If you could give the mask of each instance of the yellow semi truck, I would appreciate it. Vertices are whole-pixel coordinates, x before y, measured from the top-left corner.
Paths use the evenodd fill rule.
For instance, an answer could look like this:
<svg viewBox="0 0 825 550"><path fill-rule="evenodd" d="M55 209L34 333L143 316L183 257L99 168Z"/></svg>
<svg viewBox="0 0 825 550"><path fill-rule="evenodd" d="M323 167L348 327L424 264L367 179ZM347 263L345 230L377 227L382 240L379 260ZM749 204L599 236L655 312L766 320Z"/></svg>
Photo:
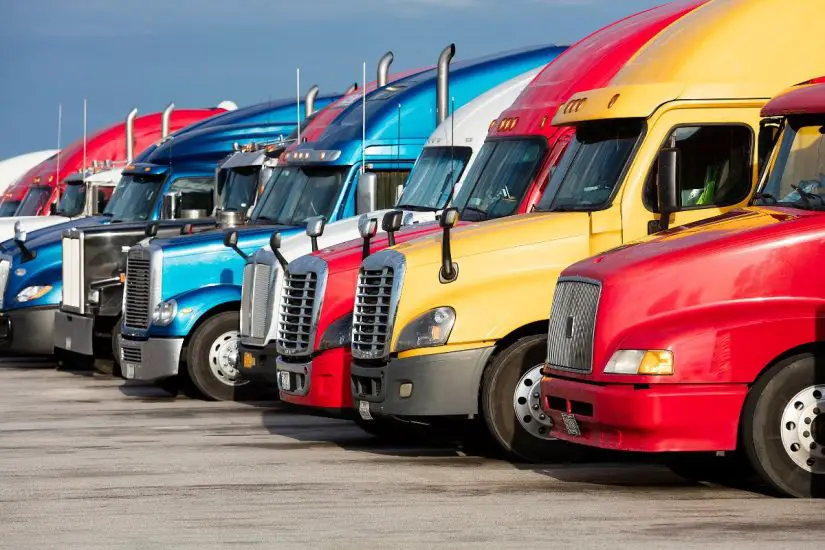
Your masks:
<svg viewBox="0 0 825 550"><path fill-rule="evenodd" d="M562 442L547 442L550 423L539 404L540 369L545 359L549 313L557 276L568 264L666 228L714 216L749 203L761 160L770 149L775 128L761 127L759 113L766 101L785 88L825 74L825 34L821 32L821 14L825 13L825 0L713 0L660 33L615 76L608 87L573 95L558 112L552 124L575 126L576 134L553 174L535 213L450 229L449 215L443 217L444 234L401 244L367 258L362 265L354 311L352 381L353 401L364 419L390 418L429 423L443 417L482 418L491 434L506 450L534 461L562 451ZM593 327L567 327L566 338ZM583 295L569 297L585 308L589 302Z"/></svg>

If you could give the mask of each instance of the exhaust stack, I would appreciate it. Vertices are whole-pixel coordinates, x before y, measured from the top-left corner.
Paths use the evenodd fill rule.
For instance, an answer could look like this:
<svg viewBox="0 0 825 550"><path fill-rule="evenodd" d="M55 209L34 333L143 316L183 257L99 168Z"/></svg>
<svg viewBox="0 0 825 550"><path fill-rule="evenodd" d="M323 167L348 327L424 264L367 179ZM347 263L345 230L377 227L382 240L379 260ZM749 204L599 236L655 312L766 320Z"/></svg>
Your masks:
<svg viewBox="0 0 825 550"><path fill-rule="evenodd" d="M436 125L440 124L447 118L449 109L449 65L455 54L455 44L450 44L439 54L437 69L437 83L436 106Z"/></svg>
<svg viewBox="0 0 825 550"><path fill-rule="evenodd" d="M170 132L170 126L171 114L175 107L175 102L170 102L167 106L162 113L161 124L161 139L165 139L169 136Z"/></svg>
<svg viewBox="0 0 825 550"><path fill-rule="evenodd" d="M126 118L126 162L131 163L134 159L134 150L135 146L134 137L134 121L138 113L138 109L135 106L128 114Z"/></svg>
<svg viewBox="0 0 825 550"><path fill-rule="evenodd" d="M377 68L377 86L380 88L386 86L388 81L389 69L394 59L393 51L388 51L380 58Z"/></svg>
<svg viewBox="0 0 825 550"><path fill-rule="evenodd" d="M317 97L319 92L319 88L317 85L313 85L307 93L305 100L305 117L309 117L311 115L315 112L315 101Z"/></svg>

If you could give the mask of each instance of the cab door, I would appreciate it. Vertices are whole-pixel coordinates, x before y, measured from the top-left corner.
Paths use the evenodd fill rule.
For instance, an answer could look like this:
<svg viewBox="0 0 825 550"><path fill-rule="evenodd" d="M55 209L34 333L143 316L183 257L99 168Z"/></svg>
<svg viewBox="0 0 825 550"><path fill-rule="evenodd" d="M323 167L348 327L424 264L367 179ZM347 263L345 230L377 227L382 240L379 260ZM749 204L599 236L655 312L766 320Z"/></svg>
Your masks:
<svg viewBox="0 0 825 550"><path fill-rule="evenodd" d="M650 123L646 138L628 174L622 201L623 237L624 242L635 240L660 230L660 217L657 211L657 194L658 152L667 146L679 150L678 175L682 201L682 209L671 216L670 226L678 226L718 215L733 208L747 205L757 178L756 146L759 127L759 106L718 108L682 105L665 112Z"/></svg>

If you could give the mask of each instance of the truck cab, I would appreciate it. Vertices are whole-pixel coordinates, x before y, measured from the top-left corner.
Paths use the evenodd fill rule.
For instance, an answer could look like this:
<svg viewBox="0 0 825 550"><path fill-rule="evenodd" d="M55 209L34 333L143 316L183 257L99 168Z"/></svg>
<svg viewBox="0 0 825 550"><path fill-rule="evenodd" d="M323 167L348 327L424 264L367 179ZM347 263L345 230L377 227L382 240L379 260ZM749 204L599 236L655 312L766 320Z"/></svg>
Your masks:
<svg viewBox="0 0 825 550"><path fill-rule="evenodd" d="M0 194L3 194L31 169L56 154L58 150L44 150L19 155L5 159L0 162ZM14 210L9 207L4 207L2 199L0 201L0 218L6 212L12 212L7 215L13 215Z"/></svg>
<svg viewBox="0 0 825 550"><path fill-rule="evenodd" d="M672 229L658 236L578 262L565 270L557 282L548 336L548 354L541 386L540 404L552 423L550 435L573 443L618 450L664 453L667 458L691 452L692 475L700 479L720 479L731 472L728 461L741 473L752 467L762 480L784 495L802 497L825 496L825 372L822 367L825 291L810 275L818 272L825 249L825 137L825 83L801 85L769 102L761 113L766 117L784 119L781 136L764 174L760 191L752 205L706 221ZM574 294L582 297L575 306L568 298ZM572 338L565 326L575 326Z"/></svg>
<svg viewBox="0 0 825 550"><path fill-rule="evenodd" d="M470 104L456 113L456 143L462 143L461 133L464 125L477 124L488 137L478 153L473 152L473 165L465 173L461 187L455 187L450 201L462 211L460 225L530 211L536 204L552 170L571 137L569 129L552 127L549 122L558 107L571 93L606 83L645 41L671 22L700 4L663 7L628 18L595 33L572 46L545 67L502 112L496 113L483 110L490 103ZM306 341L296 338L297 328L304 326L288 313L294 300L287 281L274 295L281 297L269 307L268 318L255 311L255 300L251 299L250 331L254 331L257 320L264 319L277 341L262 350L244 340L243 376L255 375L266 378L258 384L273 384L277 381L282 400L325 412L352 416L350 332L353 322L353 303L358 281L358 269L365 253L371 254L392 245L439 232L438 224L422 224L401 229L390 241L387 235L374 236L368 232L363 236L369 243L351 242L313 253L313 258L297 258L288 267L285 281L308 271L314 272L319 290L303 322L312 328ZM366 431L377 432L383 428L380 422L353 416ZM412 174L424 174L426 148ZM445 161L457 155L446 150L441 152L446 170L450 165ZM428 193L425 201L440 197L437 191ZM288 258L287 247L285 242L280 251ZM402 196L399 209L409 201Z"/></svg>
<svg viewBox="0 0 825 550"><path fill-rule="evenodd" d="M153 309L174 307L183 312L161 320L148 320L151 311L131 319L126 315L123 326L123 366L127 378L158 380L177 375L181 363L199 391L211 399L243 399L249 386L239 378L236 366L242 276L246 257L267 244L273 231L294 235L304 231L310 218L322 217L331 222L395 205L414 162L437 123L439 111L446 118L450 103L444 94L436 94L440 75L444 78L454 50L454 45L442 51L440 69L432 69L399 79L351 101L314 143L301 143L286 153L284 166L278 167L252 215L252 224L237 230L230 248L223 248L224 235L220 232L154 242L142 250L134 250L136 257L154 254L156 265L162 264L163 290L148 302ZM530 69L541 66L564 49L557 46L542 46L459 62L449 66L449 85L456 109L492 87ZM126 308L131 307L127 282ZM437 109L435 97L443 99ZM145 355L153 360L137 360Z"/></svg>
<svg viewBox="0 0 825 550"><path fill-rule="evenodd" d="M294 100L283 100L223 113L172 134L165 141L150 146L126 168L102 216L76 219L25 234L25 241L13 240L0 244L0 263L10 263L10 275L1 289L6 296L0 309L0 323L7 328L0 336L0 345L17 353L51 354L53 350L55 312L60 304L64 281L62 263L62 237L65 230L106 225L113 234L120 231L134 232L135 225L143 229L147 222L173 217L179 210L182 216L210 216L213 205L213 191L216 163L232 151L233 144L260 139L269 141L290 133L295 125L296 105ZM36 290L29 299L17 300L20 291L32 292ZM162 214L164 204L177 207ZM319 102L329 102L335 98L319 98ZM177 222L182 226L188 219ZM72 278L77 285L79 278Z"/></svg>
<svg viewBox="0 0 825 550"><path fill-rule="evenodd" d="M365 259L354 309L365 307L370 293L386 293L389 316L368 315L353 327L351 368L354 398L366 416L381 415L409 420L450 417L483 418L489 432L503 448L527 459L543 460L567 449L547 440L551 423L535 401L546 349L549 305L553 292L552 282L569 263L668 227L714 216L747 204L758 177L760 109L777 92L822 73L821 61L794 52L825 47L825 37L815 35L816 7L804 2L790 6L778 0L756 2L711 0L667 27L646 44L605 87L573 94L556 113L553 124L575 127L575 135L551 176L536 212L459 228L444 227L442 236L403 243ZM659 210L657 180L660 170L680 171L681 188L670 191L675 207ZM375 273L391 274L379 289ZM771 34L771 41L755 41L753 37Z"/></svg>

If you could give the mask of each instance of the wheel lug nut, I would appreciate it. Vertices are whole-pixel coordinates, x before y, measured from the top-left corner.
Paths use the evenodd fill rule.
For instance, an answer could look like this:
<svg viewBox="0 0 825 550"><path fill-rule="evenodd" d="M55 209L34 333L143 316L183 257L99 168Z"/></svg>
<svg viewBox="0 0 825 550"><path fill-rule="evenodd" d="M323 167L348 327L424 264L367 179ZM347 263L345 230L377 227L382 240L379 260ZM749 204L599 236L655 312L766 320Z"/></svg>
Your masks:
<svg viewBox="0 0 825 550"><path fill-rule="evenodd" d="M813 467L815 463L816 462L814 458L809 458L806 462L809 467Z"/></svg>
<svg viewBox="0 0 825 550"><path fill-rule="evenodd" d="M533 394L533 398L536 399L538 399L540 396L539 392L534 392Z"/></svg>
<svg viewBox="0 0 825 550"><path fill-rule="evenodd" d="M545 420L547 418L545 414L540 414L540 417L539 415L540 420Z"/></svg>
<svg viewBox="0 0 825 550"><path fill-rule="evenodd" d="M818 415L820 414L820 410L817 406L817 408L814 408L812 412L814 413L812 414Z"/></svg>
<svg viewBox="0 0 825 550"><path fill-rule="evenodd" d="M807 438L810 437L810 433L809 431L805 431L804 433L803 431L803 437Z"/></svg>
<svg viewBox="0 0 825 550"><path fill-rule="evenodd" d="M539 409L539 405L537 404L533 404L532 407L533 410L537 410Z"/></svg>
<svg viewBox="0 0 825 550"><path fill-rule="evenodd" d="M540 434L545 434L547 430L543 427L540 427L538 431L539 431Z"/></svg>
<svg viewBox="0 0 825 550"><path fill-rule="evenodd" d="M810 418L805 418L804 420L805 424L810 425L812 423L812 419Z"/></svg>
<svg viewBox="0 0 825 550"><path fill-rule="evenodd" d="M793 443L790 447L790 448L792 452L796 452L799 451L800 447L801 446L797 443Z"/></svg>

